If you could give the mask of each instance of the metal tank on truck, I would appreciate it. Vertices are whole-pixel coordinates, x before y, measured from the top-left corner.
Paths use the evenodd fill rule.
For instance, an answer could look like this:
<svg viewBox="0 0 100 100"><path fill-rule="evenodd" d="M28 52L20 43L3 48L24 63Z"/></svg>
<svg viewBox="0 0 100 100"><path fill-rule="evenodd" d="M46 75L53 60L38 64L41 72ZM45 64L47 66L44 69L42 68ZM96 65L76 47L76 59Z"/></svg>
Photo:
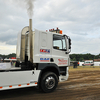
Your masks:
<svg viewBox="0 0 100 100"><path fill-rule="evenodd" d="M57 28L56 30L52 29L48 31L50 32L44 31L42 31L35 29L35 31L32 31L32 19L30 19L29 22L29 26L23 28L21 32L18 35L18 39L16 51L16 59L17 59L15 68L5 69L0 70L0 90L4 90L18 88L29 87L34 86L38 86L42 91L47 93L51 92L55 90L58 84L58 82L65 81L67 80L69 75L68 70L68 66L70 65L70 61L69 54L71 50L71 40L68 35L63 35L61 30Z"/></svg>

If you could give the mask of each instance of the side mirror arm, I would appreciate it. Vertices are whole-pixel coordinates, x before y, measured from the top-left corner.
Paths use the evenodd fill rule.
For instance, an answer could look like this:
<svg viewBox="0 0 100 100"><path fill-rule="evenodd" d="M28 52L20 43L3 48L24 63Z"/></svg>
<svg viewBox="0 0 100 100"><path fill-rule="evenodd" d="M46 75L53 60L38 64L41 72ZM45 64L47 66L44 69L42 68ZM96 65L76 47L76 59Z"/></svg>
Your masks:
<svg viewBox="0 0 100 100"><path fill-rule="evenodd" d="M67 51L65 53L67 54L71 52L71 40L69 36L65 35L64 35L66 39L66 41Z"/></svg>

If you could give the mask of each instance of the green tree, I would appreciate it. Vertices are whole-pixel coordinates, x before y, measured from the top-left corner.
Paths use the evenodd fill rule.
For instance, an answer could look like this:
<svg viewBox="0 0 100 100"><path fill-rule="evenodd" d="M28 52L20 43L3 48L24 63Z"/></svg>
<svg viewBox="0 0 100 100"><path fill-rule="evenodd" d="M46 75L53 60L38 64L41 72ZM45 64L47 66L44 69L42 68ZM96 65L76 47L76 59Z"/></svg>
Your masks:
<svg viewBox="0 0 100 100"><path fill-rule="evenodd" d="M76 58L73 58L72 61L76 61Z"/></svg>
<svg viewBox="0 0 100 100"><path fill-rule="evenodd" d="M80 58L79 61L84 61L84 59L82 58Z"/></svg>

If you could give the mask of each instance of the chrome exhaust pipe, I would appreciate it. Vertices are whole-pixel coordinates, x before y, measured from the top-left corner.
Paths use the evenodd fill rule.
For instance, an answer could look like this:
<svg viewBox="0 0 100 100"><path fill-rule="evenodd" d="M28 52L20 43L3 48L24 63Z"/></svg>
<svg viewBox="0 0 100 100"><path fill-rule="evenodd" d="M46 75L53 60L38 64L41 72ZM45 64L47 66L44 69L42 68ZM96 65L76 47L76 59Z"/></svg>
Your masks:
<svg viewBox="0 0 100 100"><path fill-rule="evenodd" d="M30 54L30 62L33 63L33 52L32 39L32 19L29 19L29 46L30 52L29 50Z"/></svg>

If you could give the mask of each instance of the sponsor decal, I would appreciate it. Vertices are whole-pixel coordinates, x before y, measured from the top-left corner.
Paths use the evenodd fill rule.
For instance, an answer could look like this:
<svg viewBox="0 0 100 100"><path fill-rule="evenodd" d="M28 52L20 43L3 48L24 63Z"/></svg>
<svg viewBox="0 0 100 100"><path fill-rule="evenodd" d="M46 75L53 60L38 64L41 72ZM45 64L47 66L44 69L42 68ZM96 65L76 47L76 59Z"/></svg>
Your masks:
<svg viewBox="0 0 100 100"><path fill-rule="evenodd" d="M43 62L49 62L49 58L40 58L40 61Z"/></svg>
<svg viewBox="0 0 100 100"><path fill-rule="evenodd" d="M43 53L50 53L50 49L40 49L40 52Z"/></svg>
<svg viewBox="0 0 100 100"><path fill-rule="evenodd" d="M57 63L60 65L64 64L62 65L67 64L67 60L63 59L58 59L59 62Z"/></svg>

